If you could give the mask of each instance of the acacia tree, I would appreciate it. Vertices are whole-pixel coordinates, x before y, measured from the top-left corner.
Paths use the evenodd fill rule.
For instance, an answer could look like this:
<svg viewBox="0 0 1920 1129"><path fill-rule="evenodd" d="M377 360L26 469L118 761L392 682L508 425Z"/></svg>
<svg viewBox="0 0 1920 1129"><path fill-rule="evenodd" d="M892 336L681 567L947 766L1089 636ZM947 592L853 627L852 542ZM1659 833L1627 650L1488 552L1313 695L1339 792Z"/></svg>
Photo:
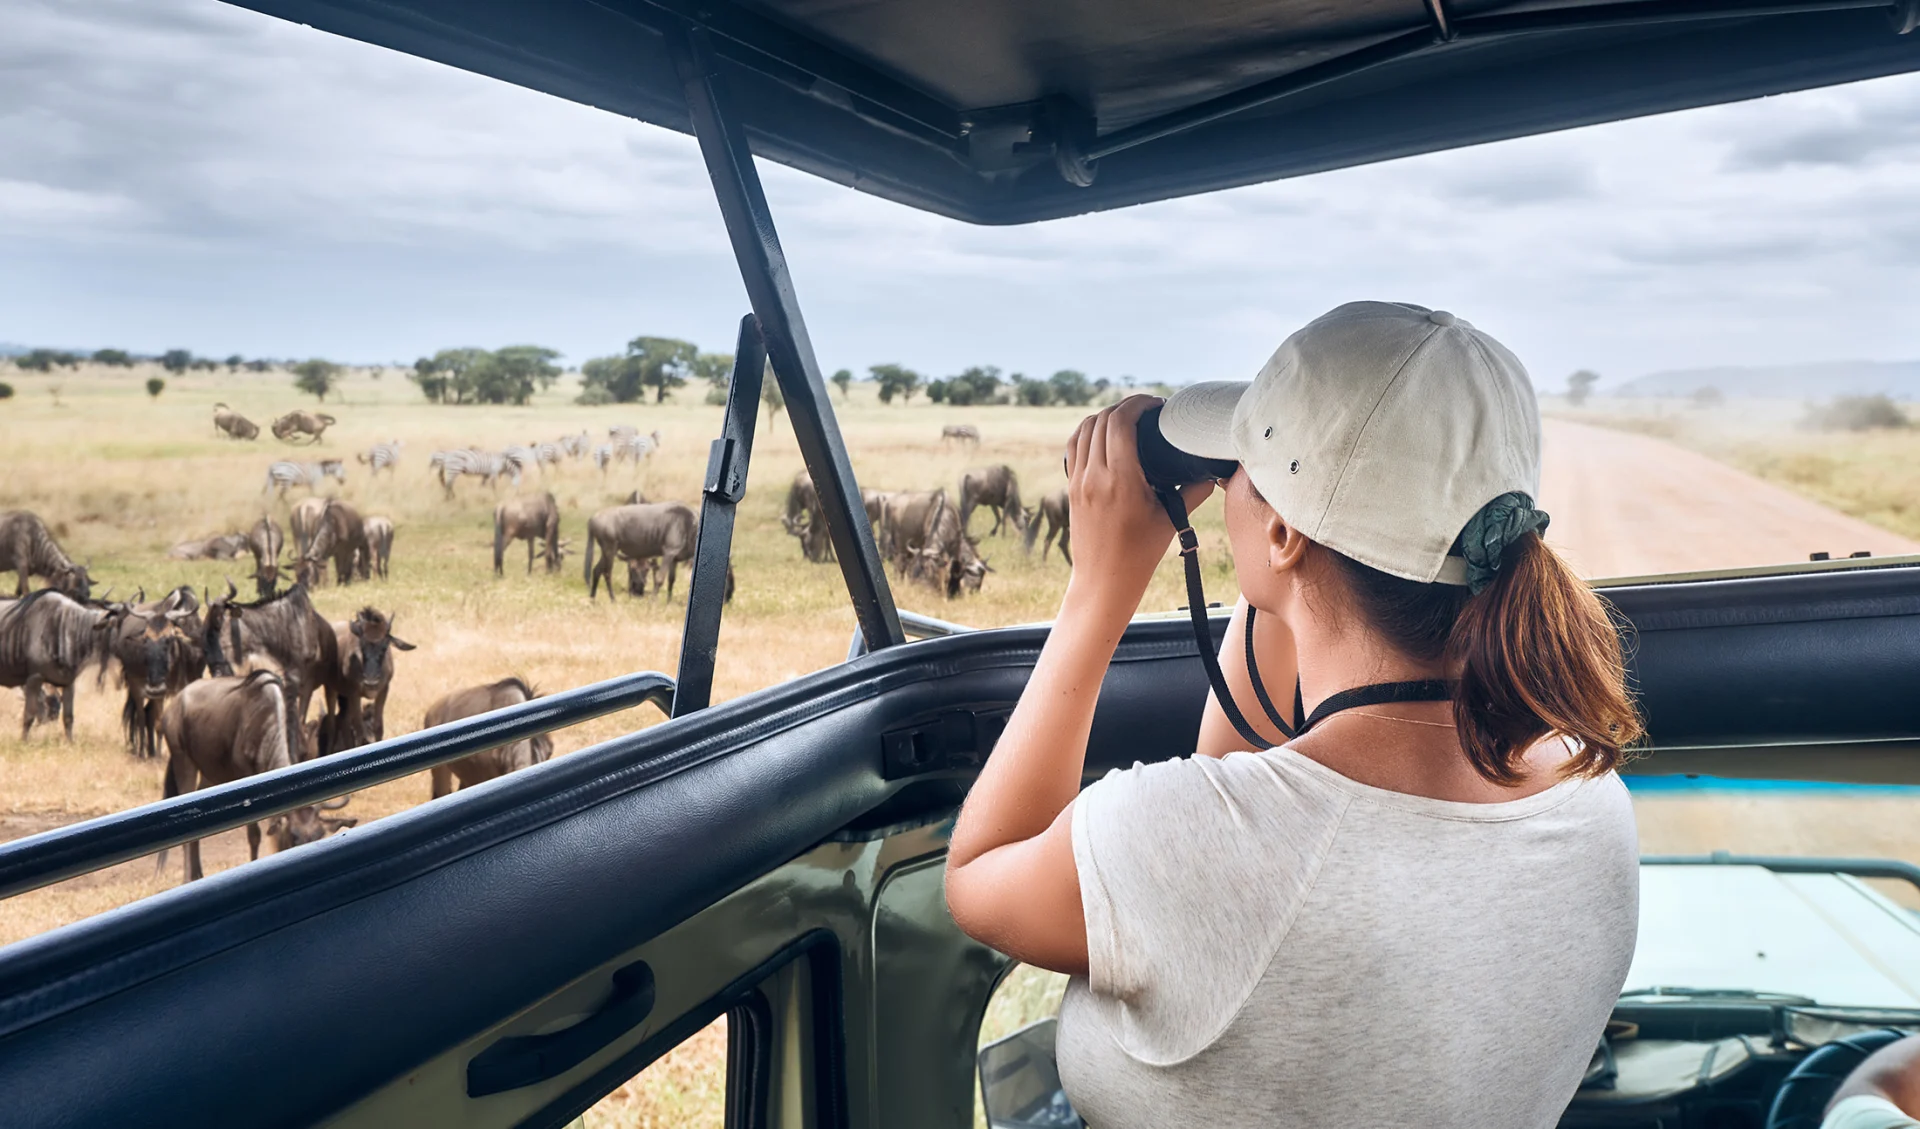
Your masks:
<svg viewBox="0 0 1920 1129"><path fill-rule="evenodd" d="M95 351L90 359L95 363L111 367L131 367L134 362L130 354L123 350L109 348Z"/></svg>
<svg viewBox="0 0 1920 1129"><path fill-rule="evenodd" d="M909 402L922 383L921 375L899 364L887 363L870 366L869 373L879 387L879 397L882 403L890 404L896 395Z"/></svg>
<svg viewBox="0 0 1920 1129"><path fill-rule="evenodd" d="M1568 377L1568 385L1567 398L1570 404L1577 406L1583 404L1590 395L1592 387L1600 378L1597 373L1583 369L1575 372Z"/></svg>
<svg viewBox="0 0 1920 1129"><path fill-rule="evenodd" d="M625 353L619 356L591 359L582 366L584 390L579 400L585 403L636 401L648 389L654 390L656 403L663 402L670 391L685 385L689 375L695 373L699 351L694 344L678 339L642 336L629 342Z"/></svg>
<svg viewBox="0 0 1920 1129"><path fill-rule="evenodd" d="M150 397L156 400L165 388L166 380L156 376L147 379L144 386Z"/></svg>
<svg viewBox="0 0 1920 1129"><path fill-rule="evenodd" d="M490 353L483 351L467 374L474 402L526 404L537 389L548 389L560 375L560 369L551 362L562 356L557 350L531 345L507 346Z"/></svg>
<svg viewBox="0 0 1920 1129"><path fill-rule="evenodd" d="M315 395L320 402L324 403L328 393L336 389L341 379L342 366L317 357L294 365L295 387L300 391Z"/></svg>
<svg viewBox="0 0 1920 1129"><path fill-rule="evenodd" d="M161 356L160 361L163 367L169 372L178 373L186 372L193 362L193 354L187 349L169 349Z"/></svg>
<svg viewBox="0 0 1920 1129"><path fill-rule="evenodd" d="M844 404L847 400L850 393L850 385L854 377L850 370L843 368L834 373L831 378L832 383L837 386L842 395Z"/></svg>

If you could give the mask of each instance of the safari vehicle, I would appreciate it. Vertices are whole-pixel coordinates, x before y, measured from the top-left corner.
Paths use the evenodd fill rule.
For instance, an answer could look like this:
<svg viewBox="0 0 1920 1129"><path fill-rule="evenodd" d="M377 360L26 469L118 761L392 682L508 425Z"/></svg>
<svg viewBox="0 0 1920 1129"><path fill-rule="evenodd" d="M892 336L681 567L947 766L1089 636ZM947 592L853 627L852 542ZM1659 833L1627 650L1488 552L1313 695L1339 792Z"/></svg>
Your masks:
<svg viewBox="0 0 1920 1129"><path fill-rule="evenodd" d="M725 422L710 456L696 569L677 676L634 675L0 846L0 895L10 895L645 700L670 708L671 721L0 950L0 1123L23 1126L562 1126L695 1030L728 1016L727 1124L744 1129L970 1125L980 1020L1007 960L958 933L942 900L942 858L954 812L1022 687L1047 628L966 631L895 610L751 155L967 222L1017 224L1509 137L1920 69L1920 0L1721 0L1075 3L733 0L248 0L256 10L696 135L751 299ZM1565 1124L1784 1126L1822 1101L1817 1079L1790 1079L1812 1050L1850 1033L1920 1025L1920 920L1861 881L1920 874L1897 860L1709 857L1646 859L1642 949L1614 1028ZM1639 773L1920 784L1920 559L1879 559L1630 582L1606 590L1633 632L1632 672L1652 733ZM719 705L708 705L734 505L746 487L763 357L770 359L824 509L859 627L846 663ZM1208 683L1184 619L1142 617L1119 646L1094 725L1087 772L1192 748ZM996 1124L1066 1124L1046 1074L1044 1028L988 1053L988 1103Z"/></svg>

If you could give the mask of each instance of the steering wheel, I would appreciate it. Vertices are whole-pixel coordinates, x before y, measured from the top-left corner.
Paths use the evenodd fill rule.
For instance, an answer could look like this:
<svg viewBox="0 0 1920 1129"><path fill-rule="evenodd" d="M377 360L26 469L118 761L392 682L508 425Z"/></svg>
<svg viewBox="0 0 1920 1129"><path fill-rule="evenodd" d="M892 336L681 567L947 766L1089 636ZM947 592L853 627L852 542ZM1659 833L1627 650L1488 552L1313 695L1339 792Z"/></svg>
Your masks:
<svg viewBox="0 0 1920 1129"><path fill-rule="evenodd" d="M1885 1028L1847 1036L1818 1047L1801 1060L1783 1081L1777 1091L1766 1122L1766 1129L1819 1129L1826 1107L1844 1079L1871 1054L1907 1036L1905 1031Z"/></svg>

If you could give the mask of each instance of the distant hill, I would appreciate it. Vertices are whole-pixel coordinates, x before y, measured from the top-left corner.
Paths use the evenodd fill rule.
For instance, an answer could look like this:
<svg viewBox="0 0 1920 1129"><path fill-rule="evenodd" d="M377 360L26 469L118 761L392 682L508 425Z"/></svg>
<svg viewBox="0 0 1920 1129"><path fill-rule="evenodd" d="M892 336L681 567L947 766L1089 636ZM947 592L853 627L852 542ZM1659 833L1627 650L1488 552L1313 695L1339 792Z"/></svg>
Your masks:
<svg viewBox="0 0 1920 1129"><path fill-rule="evenodd" d="M1836 396L1881 393L1902 400L1920 399L1920 361L1892 362L1842 361L1776 366L1732 366L1662 371L1638 377L1612 389L1611 394L1626 397L1686 397L1705 387L1715 387L1727 396L1809 400L1825 400Z"/></svg>
<svg viewBox="0 0 1920 1129"><path fill-rule="evenodd" d="M0 342L0 357L22 355L31 352L31 347L9 342Z"/></svg>

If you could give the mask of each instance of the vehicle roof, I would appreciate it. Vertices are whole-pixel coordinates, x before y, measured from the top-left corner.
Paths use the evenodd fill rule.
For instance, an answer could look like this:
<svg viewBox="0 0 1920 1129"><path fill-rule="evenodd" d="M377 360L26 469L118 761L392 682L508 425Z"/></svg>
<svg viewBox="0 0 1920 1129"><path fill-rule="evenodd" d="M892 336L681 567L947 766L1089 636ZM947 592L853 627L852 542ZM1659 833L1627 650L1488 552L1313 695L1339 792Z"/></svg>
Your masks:
<svg viewBox="0 0 1920 1129"><path fill-rule="evenodd" d="M1652 0L1497 3L1483 0L1078 0L1069 4L1015 0L233 0L258 10L688 133L690 120L662 33L689 18L710 31L732 101L757 155L906 204L972 222L1004 224L1041 220L1541 132L1904 72L1920 67L1917 0Z"/></svg>

